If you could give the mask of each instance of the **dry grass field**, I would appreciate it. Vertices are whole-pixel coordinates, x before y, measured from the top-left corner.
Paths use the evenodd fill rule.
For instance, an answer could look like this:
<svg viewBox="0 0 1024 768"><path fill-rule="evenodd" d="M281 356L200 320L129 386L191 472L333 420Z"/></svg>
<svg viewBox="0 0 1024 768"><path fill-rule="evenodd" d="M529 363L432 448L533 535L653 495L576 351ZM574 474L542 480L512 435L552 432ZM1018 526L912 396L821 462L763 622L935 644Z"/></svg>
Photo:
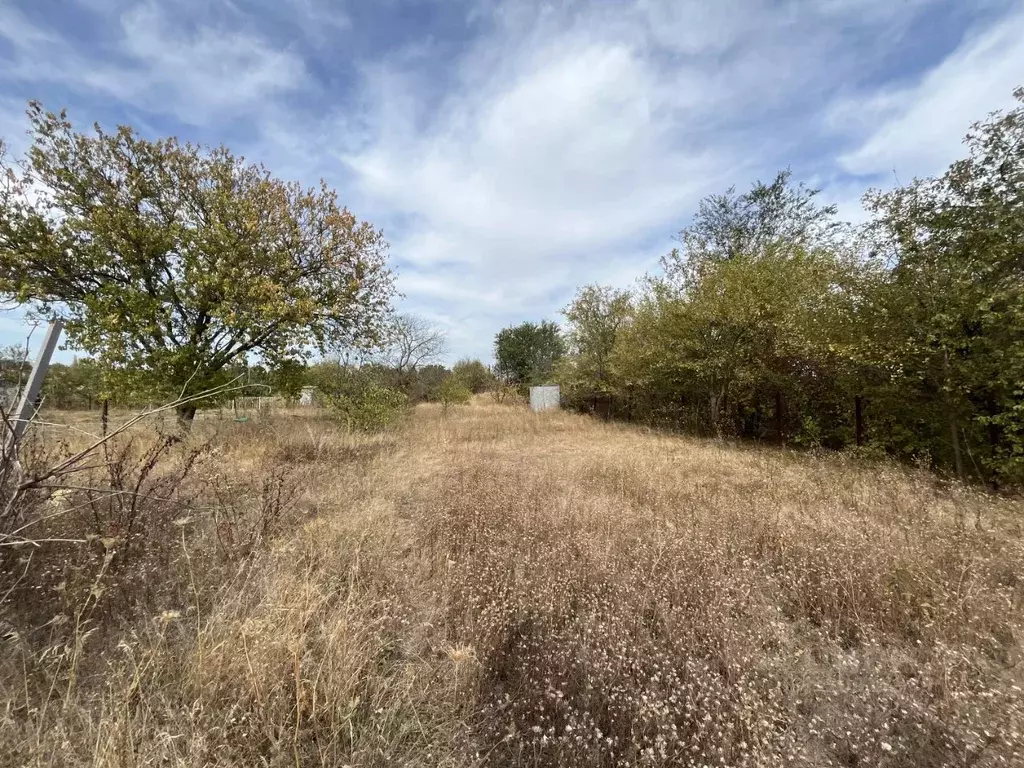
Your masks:
<svg viewBox="0 0 1024 768"><path fill-rule="evenodd" d="M151 462L156 433L151 425L117 446L81 489L103 482L148 491L133 511L129 493L64 490L39 499L53 510L35 532L38 538L88 538L88 545L53 542L4 548L4 637L0 666L0 760L11 766L990 766L1024 766L1024 669L1021 665L1024 502L945 485L924 472L857 462L849 457L805 455L669 436L563 413L539 415L482 400L463 408L419 407L402 428L377 436L351 436L323 417L287 414L241 424L209 418ZM64 428L46 427L48 436L82 439Z"/></svg>

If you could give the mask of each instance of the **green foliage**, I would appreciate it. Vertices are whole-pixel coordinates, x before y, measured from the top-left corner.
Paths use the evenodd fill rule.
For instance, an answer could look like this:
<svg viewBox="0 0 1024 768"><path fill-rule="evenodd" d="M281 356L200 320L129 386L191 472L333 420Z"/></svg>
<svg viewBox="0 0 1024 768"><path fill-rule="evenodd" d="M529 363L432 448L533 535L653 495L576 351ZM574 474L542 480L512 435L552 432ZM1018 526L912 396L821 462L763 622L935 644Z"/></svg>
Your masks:
<svg viewBox="0 0 1024 768"><path fill-rule="evenodd" d="M684 423L700 432L744 434L778 440L798 429L801 421L793 405L812 398L825 405L840 395L843 367L837 347L852 298L846 289L852 267L825 250L810 252L778 246L758 257L742 254L706 266L700 278L681 293L665 283L655 283L638 307L635 321L619 335L612 360L619 386L638 392L644 414ZM789 403L789 415L779 405Z"/></svg>
<svg viewBox="0 0 1024 768"><path fill-rule="evenodd" d="M885 452L911 461L924 458L959 475L1005 482L1024 480L1024 105L975 125L967 140L968 156L939 178L923 179L884 193L872 192L865 198L874 218L860 234L834 220L834 208L817 206L815 191L792 182L788 171L740 196L734 190L702 200L693 224L678 236L682 247L663 259L664 277L650 279L633 298L604 288L585 286L567 309L569 353L555 368L568 403L612 398L618 415L716 434L836 448L857 446L861 454ZM500 369L513 382L530 377L529 345L506 328Z"/></svg>
<svg viewBox="0 0 1024 768"><path fill-rule="evenodd" d="M445 380L451 373L443 365L431 364L418 369L412 372L411 380L405 391L412 402L419 402L432 401L438 399L439 392Z"/></svg>
<svg viewBox="0 0 1024 768"><path fill-rule="evenodd" d="M431 364L409 370L400 370L391 366L378 363L363 364L360 369L372 377L383 386L403 393L411 404L435 400L439 386L449 372L443 365Z"/></svg>
<svg viewBox="0 0 1024 768"><path fill-rule="evenodd" d="M44 401L49 406L62 409L90 409L99 404L107 393L104 388L103 373L99 364L91 358L76 358L70 365L59 363L52 363L44 381L43 389Z"/></svg>
<svg viewBox="0 0 1024 768"><path fill-rule="evenodd" d="M631 319L633 309L630 292L597 285L589 285L580 289L569 306L563 310L568 326L566 337L569 354L556 365L555 381L560 385L563 405L584 409L613 393L611 362L617 334Z"/></svg>
<svg viewBox="0 0 1024 768"><path fill-rule="evenodd" d="M550 382L555 364L561 359L565 352L565 343L557 325L549 321L543 321L538 324L527 322L501 330L496 336L495 342L496 374L503 382L519 386L543 385Z"/></svg>
<svg viewBox="0 0 1024 768"><path fill-rule="evenodd" d="M358 368L335 362L324 362L311 367L309 380L316 383L320 398L349 429L361 431L377 431L393 425L403 417L409 401L406 394L381 382L380 369L373 367Z"/></svg>
<svg viewBox="0 0 1024 768"><path fill-rule="evenodd" d="M877 373L876 395L881 402L899 404L884 416L901 433L915 436L901 452L925 451L962 475L969 471L1014 480L1024 479L1024 242L1024 88L1015 93L1022 105L1007 114L997 114L974 126L966 141L968 157L953 164L944 176L916 181L887 193L871 192L866 200L875 217L870 232L887 269L871 294L865 314L871 332L863 334L856 351Z"/></svg>
<svg viewBox="0 0 1024 768"><path fill-rule="evenodd" d="M285 359L278 362L276 366L269 371L269 383L274 394L293 401L298 399L305 384L306 366L305 361L293 359Z"/></svg>
<svg viewBox="0 0 1024 768"><path fill-rule="evenodd" d="M249 164L224 148L206 149L169 139L149 142L124 125L111 135L97 127L94 134L76 133L64 114L47 113L35 102L28 111L34 139L22 176L0 167L0 275L0 295L33 305L43 316L64 315L68 343L95 356L125 397L166 397L203 390L222 382L227 365L258 354L273 369L305 357L311 348L344 342L357 347L378 341L394 291L386 264L387 245L380 233L338 205L335 193L322 184L314 190L276 180L261 166Z"/></svg>
<svg viewBox="0 0 1024 768"><path fill-rule="evenodd" d="M722 194L713 194L703 199L693 223L677 235L682 249L675 249L661 261L669 278L682 282L691 282L698 279L704 266L743 255L755 257L783 242L795 247L812 248L835 243L843 227L835 220L836 206L819 207L814 199L821 191L808 188L803 183L793 184L791 171L787 169L778 173L772 183L756 182L748 193L737 194L733 186Z"/></svg>
<svg viewBox="0 0 1024 768"><path fill-rule="evenodd" d="M492 389L496 383L495 376L486 365L479 360L471 359L464 359L459 361L453 366L452 373L462 384L474 394L478 394Z"/></svg>
<svg viewBox="0 0 1024 768"><path fill-rule="evenodd" d="M396 423L404 414L408 399L403 393L394 389L382 386L374 382L369 382L366 386L355 392L349 392L331 396L328 402L336 413L346 422L350 429L365 431L378 431Z"/></svg>
<svg viewBox="0 0 1024 768"><path fill-rule="evenodd" d="M453 405L463 405L470 402L472 395L471 391L455 375L450 375L441 382L438 390L437 399L441 404L445 413L449 407Z"/></svg>
<svg viewBox="0 0 1024 768"><path fill-rule="evenodd" d="M26 382L32 366L27 357L27 349L23 346L11 345L0 348L0 386L8 397L13 397L15 393L19 392Z"/></svg>

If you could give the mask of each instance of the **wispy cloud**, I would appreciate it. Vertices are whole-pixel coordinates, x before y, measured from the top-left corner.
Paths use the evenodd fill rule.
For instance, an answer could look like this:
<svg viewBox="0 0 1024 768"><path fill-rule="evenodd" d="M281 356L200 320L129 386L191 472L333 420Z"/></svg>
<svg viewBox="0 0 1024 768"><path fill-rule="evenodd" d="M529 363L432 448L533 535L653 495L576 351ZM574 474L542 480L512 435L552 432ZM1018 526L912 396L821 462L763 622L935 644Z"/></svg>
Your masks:
<svg viewBox="0 0 1024 768"><path fill-rule="evenodd" d="M881 89L839 102L832 108L833 123L845 123L860 130L863 138L856 148L837 158L841 168L851 173L872 175L894 171L906 180L914 176L933 174L962 154L961 142L970 124L996 109L1011 106L1014 87L1024 84L1024 8L1006 16L996 25L972 31L950 56L906 87Z"/></svg>
<svg viewBox="0 0 1024 768"><path fill-rule="evenodd" d="M670 236L684 224L701 196L792 165L842 186L833 157L819 155L830 139L821 119L838 87L878 78L875 50L897 45L927 2L709 3L642 0L632 4L575 6L564 12L545 5L492 8L489 29L454 65L453 87L438 98L417 86L424 73L403 62L366 69L363 94L370 142L355 142L341 129L338 144L358 147L341 155L370 211L403 217L395 250L405 262L404 286L413 308L447 305L472 328L471 350L485 354L491 336L502 324L526 317L553 314L581 283L641 275L671 246ZM807 152L808 140L820 145Z"/></svg>
<svg viewBox="0 0 1024 768"><path fill-rule="evenodd" d="M52 83L96 99L114 99L119 103L154 115L167 114L184 123L203 126L211 121L240 119L267 108L274 98L307 85L304 61L299 53L276 45L249 30L228 27L208 17L197 22L173 13L170 6L149 0L112 14L118 21L108 32L103 50L92 48L49 26L31 21L13 7L1 10L0 33L12 45L14 56L0 67L0 73L8 80L25 83Z"/></svg>
<svg viewBox="0 0 1024 768"><path fill-rule="evenodd" d="M90 34L47 19L25 1L0 10L0 85L12 96L34 88L83 105L88 120L127 114L152 130L229 144L285 176L311 182L324 175L357 213L384 227L392 243L407 308L448 326L453 355L489 356L493 334L506 323L555 316L579 285L593 280L627 284L655 265L703 195L792 166L797 175L825 187L825 196L855 218L858 198L868 184L885 184L895 167L901 176L939 172L957 153L968 123L1007 102L1016 78L1024 79L1024 15L1012 0L817 0L658 0L547 2L389 0L369 6L332 0L237 0L173 5L115 0L77 0ZM13 124L11 100L0 102L0 131Z"/></svg>

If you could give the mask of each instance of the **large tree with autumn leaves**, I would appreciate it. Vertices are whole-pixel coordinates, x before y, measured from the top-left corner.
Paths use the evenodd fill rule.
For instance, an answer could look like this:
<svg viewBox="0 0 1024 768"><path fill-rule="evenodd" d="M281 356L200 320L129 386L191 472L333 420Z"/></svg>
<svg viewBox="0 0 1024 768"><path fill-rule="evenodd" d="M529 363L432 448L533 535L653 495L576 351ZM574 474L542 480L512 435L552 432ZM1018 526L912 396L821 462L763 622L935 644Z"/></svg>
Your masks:
<svg viewBox="0 0 1024 768"><path fill-rule="evenodd" d="M76 131L64 112L55 115L34 102L27 110L34 142L23 160L0 167L0 295L32 307L43 316L64 316L70 346L96 355L120 390L147 397L168 397L201 392L222 381L230 362L256 355L271 365L307 356L315 347L373 345L379 340L394 291L383 234L339 205L335 193L322 182L315 190L277 180L262 166L249 163L224 147L206 148L169 139L149 141L125 125L108 134L97 125L89 134ZM194 415L193 405L180 409L184 419Z"/></svg>

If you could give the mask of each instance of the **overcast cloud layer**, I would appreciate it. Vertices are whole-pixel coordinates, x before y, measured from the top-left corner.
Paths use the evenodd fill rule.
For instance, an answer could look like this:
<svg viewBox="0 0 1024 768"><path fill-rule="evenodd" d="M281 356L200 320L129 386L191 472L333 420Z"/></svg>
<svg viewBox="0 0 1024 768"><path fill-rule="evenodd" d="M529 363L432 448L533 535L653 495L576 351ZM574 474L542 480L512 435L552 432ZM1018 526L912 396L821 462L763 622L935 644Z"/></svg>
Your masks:
<svg viewBox="0 0 1024 768"><path fill-rule="evenodd" d="M24 101L35 97L54 110L65 105L76 124L128 122L147 134L226 144L280 175L311 183L324 176L356 214L386 229L404 298L401 306L447 328L452 360L467 355L489 360L494 333L506 324L556 317L580 284L597 281L626 285L655 266L702 196L735 185L743 187L788 165L798 178L819 186L847 219L861 219L859 197L869 187L941 172L957 156L970 123L1012 103L1011 91L1024 82L1024 4L1010 0L635 0L628 2L490 2L486 0L187 0L171 3L106 0L0 0L0 134L17 149L25 146ZM22 318L0 315L0 344L23 340Z"/></svg>

